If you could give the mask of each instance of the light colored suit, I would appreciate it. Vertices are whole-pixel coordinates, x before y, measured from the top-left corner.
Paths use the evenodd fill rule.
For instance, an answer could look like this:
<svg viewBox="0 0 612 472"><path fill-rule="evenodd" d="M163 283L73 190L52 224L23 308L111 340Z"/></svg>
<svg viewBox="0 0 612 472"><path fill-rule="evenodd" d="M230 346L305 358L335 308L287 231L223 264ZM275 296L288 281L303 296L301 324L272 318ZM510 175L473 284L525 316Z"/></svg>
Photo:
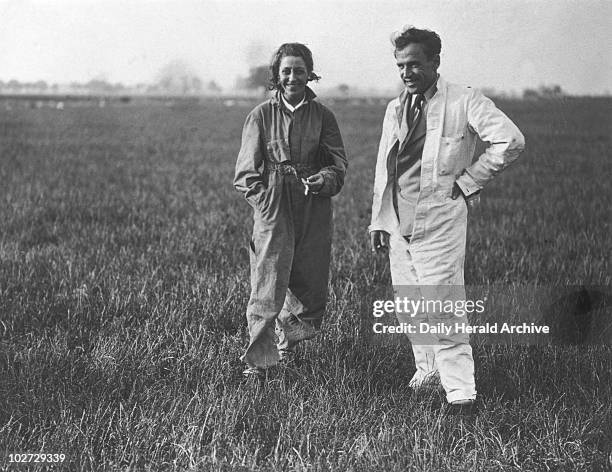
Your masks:
<svg viewBox="0 0 612 472"><path fill-rule="evenodd" d="M465 195L469 196L479 191L497 174L517 158L524 148L524 137L514 123L487 98L477 91L468 87L448 83L439 77L437 83L437 91L428 103L426 118L427 128L421 163L420 190L414 212L414 222L409 243L402 237L392 201L393 182L388 180L387 161L399 134L399 116L403 95L390 102L386 110L376 165L371 223L368 231L385 231L390 234L390 261L392 280L397 295L407 292L415 297L414 287L455 287L451 297L465 298L464 283L464 266L467 220L467 206L464 198L451 199L453 185L456 181ZM421 339L411 338L417 370L412 384L417 385L425 378L438 370L449 401L475 397L473 365L469 336L456 334L444 339L438 337L428 345ZM472 163L477 136L491 145ZM400 322L417 322L420 318L432 323L432 317L422 313L408 320L398 312ZM428 297L436 297L436 290L427 289ZM438 314L434 321L441 321Z"/></svg>

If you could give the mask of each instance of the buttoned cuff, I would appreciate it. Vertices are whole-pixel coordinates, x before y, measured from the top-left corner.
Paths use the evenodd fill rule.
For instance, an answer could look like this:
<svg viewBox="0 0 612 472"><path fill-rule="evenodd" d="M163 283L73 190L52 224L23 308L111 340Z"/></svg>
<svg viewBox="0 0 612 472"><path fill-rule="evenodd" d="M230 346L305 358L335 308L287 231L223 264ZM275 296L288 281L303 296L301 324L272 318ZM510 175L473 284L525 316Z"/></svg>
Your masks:
<svg viewBox="0 0 612 472"><path fill-rule="evenodd" d="M388 232L388 231L383 225L371 223L368 227L368 233L371 233L375 231L381 231Z"/></svg>
<svg viewBox="0 0 612 472"><path fill-rule="evenodd" d="M331 197L336 195L339 191L335 172L333 170L325 168L318 172L323 176L324 182L322 186L318 192L312 192L322 196Z"/></svg>
<svg viewBox="0 0 612 472"><path fill-rule="evenodd" d="M465 197L469 197L479 192L481 188L467 172L465 172L457 178L456 183L459 187Z"/></svg>

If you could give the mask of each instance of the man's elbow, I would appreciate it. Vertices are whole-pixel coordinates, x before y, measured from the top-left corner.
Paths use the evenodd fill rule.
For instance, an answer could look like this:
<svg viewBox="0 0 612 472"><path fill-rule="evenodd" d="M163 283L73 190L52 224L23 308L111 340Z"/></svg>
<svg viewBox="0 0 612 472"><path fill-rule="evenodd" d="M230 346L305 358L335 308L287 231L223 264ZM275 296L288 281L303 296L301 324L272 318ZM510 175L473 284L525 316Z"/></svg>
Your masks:
<svg viewBox="0 0 612 472"><path fill-rule="evenodd" d="M517 129L515 133L514 133L509 137L504 145L505 149L501 155L503 156L502 160L504 163L501 167L508 165L517 159L524 150L525 148L525 139L522 133Z"/></svg>

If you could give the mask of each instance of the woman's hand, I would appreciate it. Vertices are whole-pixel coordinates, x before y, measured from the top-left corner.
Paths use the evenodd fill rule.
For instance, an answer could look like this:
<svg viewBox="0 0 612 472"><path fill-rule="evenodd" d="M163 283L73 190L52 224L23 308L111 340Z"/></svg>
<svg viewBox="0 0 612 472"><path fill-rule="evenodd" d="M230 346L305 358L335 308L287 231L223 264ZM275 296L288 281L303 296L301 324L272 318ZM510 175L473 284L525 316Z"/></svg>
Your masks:
<svg viewBox="0 0 612 472"><path fill-rule="evenodd" d="M301 179L307 189L306 194L309 192L314 193L318 193L322 188L324 184L324 178L322 174L318 173L311 176L306 179Z"/></svg>

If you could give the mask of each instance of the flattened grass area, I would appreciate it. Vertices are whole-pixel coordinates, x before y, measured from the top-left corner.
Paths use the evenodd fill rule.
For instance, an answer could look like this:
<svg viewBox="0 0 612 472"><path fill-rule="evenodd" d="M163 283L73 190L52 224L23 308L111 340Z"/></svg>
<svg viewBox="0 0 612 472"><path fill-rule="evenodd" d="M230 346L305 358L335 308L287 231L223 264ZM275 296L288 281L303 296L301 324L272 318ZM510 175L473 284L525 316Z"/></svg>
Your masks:
<svg viewBox="0 0 612 472"><path fill-rule="evenodd" d="M440 394L413 396L407 387L414 368L407 342L372 342L372 301L390 295L388 262L370 255L367 240L374 162L385 104L333 104L351 158L344 192L335 199L335 234L328 314L322 335L304 347L304 364L297 369L273 371L264 383L242 381L239 357L247 343L245 309L249 292L247 244L251 228L251 210L231 186L242 124L249 107L210 103L198 106L67 107L63 110L13 108L0 113L0 466L18 470L8 462L10 453L64 453L67 468L90 470L428 470L608 470L612 465L612 349L607 346L474 346L478 388L482 402L477 418L448 417ZM525 133L529 151L486 189L480 210L470 216L466 284L610 285L610 124L611 100L567 100L556 102L499 102Z"/></svg>

